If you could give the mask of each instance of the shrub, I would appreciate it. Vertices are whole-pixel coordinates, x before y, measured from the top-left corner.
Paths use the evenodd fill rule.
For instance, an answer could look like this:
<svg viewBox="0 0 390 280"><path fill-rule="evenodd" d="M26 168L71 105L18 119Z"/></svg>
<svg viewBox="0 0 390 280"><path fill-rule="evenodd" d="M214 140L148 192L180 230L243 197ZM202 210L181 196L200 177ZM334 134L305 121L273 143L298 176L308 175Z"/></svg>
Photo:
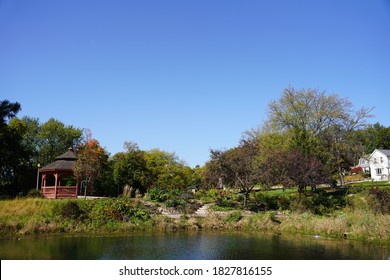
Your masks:
<svg viewBox="0 0 390 280"><path fill-rule="evenodd" d="M60 208L59 211L62 218L73 219L75 220L84 218L84 212L75 201L67 201L63 204L55 204Z"/></svg>
<svg viewBox="0 0 390 280"><path fill-rule="evenodd" d="M271 196L265 195L261 192L257 192L254 196L254 199L250 202L249 209L253 211L262 211L277 210L283 206L283 210L287 209L286 206L289 205L289 201L287 198L275 196Z"/></svg>
<svg viewBox="0 0 390 280"><path fill-rule="evenodd" d="M362 167L358 166L353 168L352 167L351 172L353 174L362 173L363 171Z"/></svg>
<svg viewBox="0 0 390 280"><path fill-rule="evenodd" d="M223 208L232 208L236 207L236 202L229 197L218 197L215 201L216 206Z"/></svg>
<svg viewBox="0 0 390 280"><path fill-rule="evenodd" d="M238 222L239 221L242 219L242 215L240 211L236 211L231 213L225 218L225 222L230 223Z"/></svg>
<svg viewBox="0 0 390 280"><path fill-rule="evenodd" d="M151 189L150 189L148 193L150 199L154 201L160 202L164 202L165 201L169 198L169 194L168 191L165 190L160 188L155 187Z"/></svg>
<svg viewBox="0 0 390 280"><path fill-rule="evenodd" d="M167 207L171 207L175 208L179 206L185 205L186 204L185 201L177 199L169 199L165 201L164 204Z"/></svg>
<svg viewBox="0 0 390 280"><path fill-rule="evenodd" d="M369 204L371 208L375 213L390 214L390 191L387 189L380 189L375 187L370 189L369 194L371 199L369 199Z"/></svg>
<svg viewBox="0 0 390 280"><path fill-rule="evenodd" d="M40 191L35 189L32 189L28 191L27 196L27 197L32 198L41 198L43 197Z"/></svg>

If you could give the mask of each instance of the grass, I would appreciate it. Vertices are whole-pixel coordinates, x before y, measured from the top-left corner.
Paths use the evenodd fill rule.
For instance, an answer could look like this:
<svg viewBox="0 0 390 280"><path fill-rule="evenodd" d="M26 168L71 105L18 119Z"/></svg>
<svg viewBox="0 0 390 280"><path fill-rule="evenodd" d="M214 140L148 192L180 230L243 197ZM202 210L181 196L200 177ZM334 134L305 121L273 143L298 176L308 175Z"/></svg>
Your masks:
<svg viewBox="0 0 390 280"><path fill-rule="evenodd" d="M367 181L363 182L351 183L348 185L351 187L362 187L366 188L375 187L390 187L390 182L388 181Z"/></svg>
<svg viewBox="0 0 390 280"><path fill-rule="evenodd" d="M261 192L268 196L279 196L277 197L284 196L289 196L289 195L298 193L297 189L293 189L291 188L285 189L280 188L276 189L272 189L265 191L263 191Z"/></svg>

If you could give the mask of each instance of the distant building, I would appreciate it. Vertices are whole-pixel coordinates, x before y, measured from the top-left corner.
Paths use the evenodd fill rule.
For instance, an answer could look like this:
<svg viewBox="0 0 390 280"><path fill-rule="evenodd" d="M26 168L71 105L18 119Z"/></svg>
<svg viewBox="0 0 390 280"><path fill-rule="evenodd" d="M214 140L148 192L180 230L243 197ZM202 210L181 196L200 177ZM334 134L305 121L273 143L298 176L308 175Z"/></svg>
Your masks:
<svg viewBox="0 0 390 280"><path fill-rule="evenodd" d="M363 172L369 174L370 172L370 163L369 159L370 155L365 155L359 159L359 162L357 166L355 167L361 167Z"/></svg>
<svg viewBox="0 0 390 280"><path fill-rule="evenodd" d="M371 175L371 179L376 180L374 181L386 180L390 180L390 150L387 150L375 149L373 153L368 158L369 162Z"/></svg>

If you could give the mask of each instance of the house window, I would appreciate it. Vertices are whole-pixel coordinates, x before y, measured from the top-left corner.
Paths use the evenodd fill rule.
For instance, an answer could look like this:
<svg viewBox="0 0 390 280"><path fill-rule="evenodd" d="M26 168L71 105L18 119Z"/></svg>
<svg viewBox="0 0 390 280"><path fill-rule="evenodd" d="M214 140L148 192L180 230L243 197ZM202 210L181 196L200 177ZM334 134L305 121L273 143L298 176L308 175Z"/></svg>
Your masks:
<svg viewBox="0 0 390 280"><path fill-rule="evenodd" d="M380 157L380 162L383 163L383 159L384 158Z"/></svg>
<svg viewBox="0 0 390 280"><path fill-rule="evenodd" d="M377 164L377 158L374 158L374 164Z"/></svg>
<svg viewBox="0 0 390 280"><path fill-rule="evenodd" d="M382 170L383 169L380 168L376 169L376 175L382 175Z"/></svg>

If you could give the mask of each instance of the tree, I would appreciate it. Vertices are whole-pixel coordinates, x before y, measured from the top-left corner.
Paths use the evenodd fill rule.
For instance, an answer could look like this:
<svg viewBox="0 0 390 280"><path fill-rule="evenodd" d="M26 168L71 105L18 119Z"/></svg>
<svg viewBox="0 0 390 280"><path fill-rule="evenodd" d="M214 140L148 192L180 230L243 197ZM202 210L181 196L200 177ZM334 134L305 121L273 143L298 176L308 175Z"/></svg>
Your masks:
<svg viewBox="0 0 390 280"><path fill-rule="evenodd" d="M370 113L372 109L364 107L355 111L351 102L346 98L342 98L334 94L327 96L325 93L315 89L303 89L298 91L290 87L284 90L281 98L269 104L269 126L276 132L289 132L292 140L292 148L297 148L309 155L318 155L321 159L323 163L327 163L328 169L339 173L341 183L343 183L343 172L346 166L353 165L354 158L350 153L352 145L355 151L360 147L354 143L352 138L353 132L366 126L367 119L371 117Z"/></svg>
<svg viewBox="0 0 390 280"><path fill-rule="evenodd" d="M107 164L108 158L109 157L108 152L106 152L104 148L102 148L97 140L92 138L89 129L86 133L86 137L84 142L79 145L77 149L77 155L78 159L75 164L74 168L75 172L75 175L79 180L84 182L89 189L89 194L93 194L93 188L95 180L100 176L101 176L104 169Z"/></svg>
<svg viewBox="0 0 390 280"><path fill-rule="evenodd" d="M45 165L53 161L57 156L61 154L65 151L70 147L77 147L81 143L82 135L82 130L74 127L70 125L65 125L61 122L52 118L40 126L38 135L39 155L39 160L42 165Z"/></svg>
<svg viewBox="0 0 390 280"><path fill-rule="evenodd" d="M12 103L6 100L0 102L0 195L15 195L24 190L30 188L23 176L26 172L30 155L29 151L23 143L23 136L26 131L26 126L19 120L15 118L17 113L20 111L21 107L19 103Z"/></svg>
<svg viewBox="0 0 390 280"><path fill-rule="evenodd" d="M150 180L145 158L145 152L138 149L138 145L133 143L125 142L125 148L127 148L127 152L118 153L112 158L113 164L113 174L114 180L116 184L122 191L125 185L130 186L130 196L134 198L136 190L139 190L142 194L146 192L150 183Z"/></svg>
<svg viewBox="0 0 390 280"><path fill-rule="evenodd" d="M326 171L324 165L314 156L308 155L298 149L292 150L283 150L275 151L264 160L262 162L259 169L259 181L263 184L270 186L275 185L281 185L285 188L297 187L300 194L301 193L305 192L306 187L311 187L312 190L315 190L316 186L320 184L331 183L330 175Z"/></svg>
<svg viewBox="0 0 390 280"><path fill-rule="evenodd" d="M0 101L0 128L6 126L7 124L7 120L10 120L16 117L17 113L21 110L21 106L20 103L16 102L12 103L8 100L2 100L4 101Z"/></svg>
<svg viewBox="0 0 390 280"><path fill-rule="evenodd" d="M368 154L372 153L376 149L390 149L390 127L386 127L377 122L377 123L371 125L366 128L356 131L354 135L355 141L361 143L364 153Z"/></svg>
<svg viewBox="0 0 390 280"><path fill-rule="evenodd" d="M246 139L242 139L240 143L237 147L225 151L217 150L211 150L211 160L206 166L205 178L206 182L213 183L216 187L220 180L222 180L224 184L234 188L237 188L242 191L245 197L244 206L246 207L249 200L250 193L258 181L258 174L256 166L257 159L259 155L258 143L255 141Z"/></svg>
<svg viewBox="0 0 390 280"><path fill-rule="evenodd" d="M189 187L191 183L192 179L192 173L190 168L173 153L162 151L158 149L153 149L146 152L145 156L146 164L149 173L150 183L150 187L157 187L169 189L184 189Z"/></svg>

